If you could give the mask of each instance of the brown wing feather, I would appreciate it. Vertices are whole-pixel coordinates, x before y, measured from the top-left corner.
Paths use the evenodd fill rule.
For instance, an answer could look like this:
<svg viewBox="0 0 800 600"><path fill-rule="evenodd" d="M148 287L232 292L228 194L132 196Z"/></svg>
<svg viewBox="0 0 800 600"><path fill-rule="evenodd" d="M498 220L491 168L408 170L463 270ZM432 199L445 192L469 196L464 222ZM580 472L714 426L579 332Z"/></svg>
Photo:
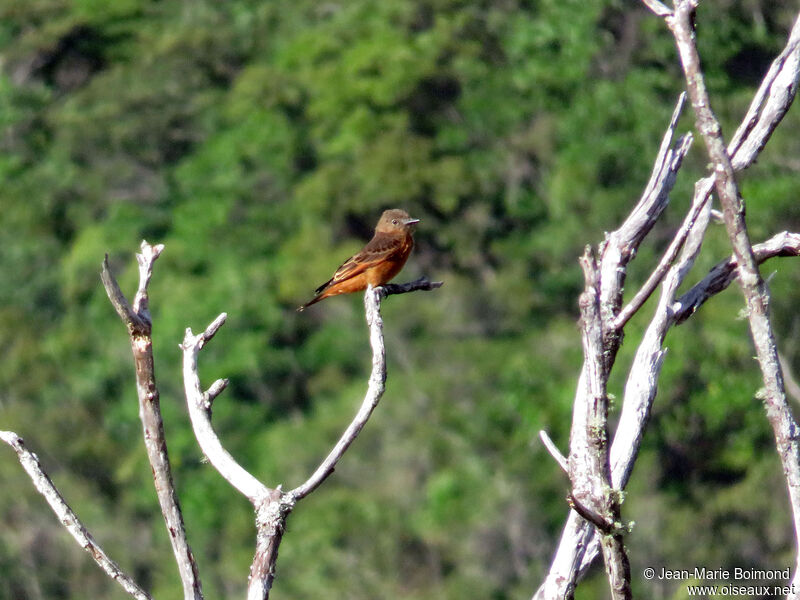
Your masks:
<svg viewBox="0 0 800 600"><path fill-rule="evenodd" d="M361 273L370 267L388 258L393 254L401 249L403 245L402 240L394 236L380 235L374 237L361 251L349 259L337 269L332 279L318 289L318 292L333 283L337 283L351 278Z"/></svg>
<svg viewBox="0 0 800 600"><path fill-rule="evenodd" d="M315 290L315 298L297 309L301 311L319 301L325 297L324 292L329 288L341 282L354 278L368 269L385 261L392 261L395 254L401 254L410 249L410 240L398 236L381 233L377 233L361 251L347 260L337 269L333 277L324 283ZM402 268L403 258L397 265Z"/></svg>

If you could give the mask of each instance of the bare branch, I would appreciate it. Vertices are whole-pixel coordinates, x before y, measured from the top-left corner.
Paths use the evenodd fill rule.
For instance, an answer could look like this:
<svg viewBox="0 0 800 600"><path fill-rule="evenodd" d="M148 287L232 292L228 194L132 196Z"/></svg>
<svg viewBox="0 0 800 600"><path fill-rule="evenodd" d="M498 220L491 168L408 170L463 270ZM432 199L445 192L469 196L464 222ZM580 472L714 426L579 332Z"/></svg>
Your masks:
<svg viewBox="0 0 800 600"><path fill-rule="evenodd" d="M683 136L678 141L675 152L670 152L678 121L685 107L687 95L684 91L679 96L667 127L662 139L654 164L649 181L644 190L643 198L646 198L655 192L659 181L663 179L662 175L668 168L673 160L679 156L682 158L688 150L688 147L680 151L680 147L684 144L691 144L692 138L691 132Z"/></svg>
<svg viewBox="0 0 800 600"><path fill-rule="evenodd" d="M178 567L186 600L201 600L203 596L201 583L195 560L187 539L182 513L174 485L160 407L160 397L156 383L151 332L152 324L148 303L148 285L151 278L154 263L164 249L163 245L152 246L145 241L141 242L141 254L136 254L139 267L139 285L132 308L120 289L108 265L107 255L103 262L101 278L109 298L128 330L134 359L140 418L142 422L145 446L151 466L157 495Z"/></svg>
<svg viewBox="0 0 800 600"><path fill-rule="evenodd" d="M601 515L583 504L572 494L567 495L567 502L569 507L589 523L596 527L598 531L605 533L611 529L611 524L605 521Z"/></svg>
<svg viewBox="0 0 800 600"><path fill-rule="evenodd" d="M141 254L137 254L136 256L139 267L139 286L133 304L133 311L144 319L150 321L148 288L149 282L152 276L152 270L154 262L160 255L164 248L163 244L152 246L143 240L141 244Z"/></svg>
<svg viewBox="0 0 800 600"><path fill-rule="evenodd" d="M673 324L682 322L694 313L698 307L708 299L724 290L735 278L735 259L731 258L721 262L712 269L707 277L693 287L676 301L674 295L699 250L700 243L709 219L708 214L710 203L704 202L705 211L693 229L680 259L665 278L659 305L638 349L629 373L620 417L611 450L612 484L616 489L624 489L629 479L656 394L659 375L666 351L663 347L664 340L669 329ZM754 252L759 263L773 257L786 256L800 256L800 234L783 232L763 243L754 246ZM583 576L600 551L599 538L595 534L581 559L578 575ZM694 200L703 199L702 182L698 182L699 193Z"/></svg>
<svg viewBox="0 0 800 600"><path fill-rule="evenodd" d="M673 186L679 169L691 143L691 135L687 141L686 136L679 139L673 148L671 148L678 120L685 104L686 95L681 93L662 140L659 151L654 163L650 178L639 200L621 226L608 237L607 244L615 251L606 258L605 254L610 250L605 250L602 258L603 262L614 263L624 267L634 255L637 248L663 212L669 200L669 193ZM616 288L603 292L603 296L620 293ZM600 278L615 282L616 278L605 277L605 271Z"/></svg>
<svg viewBox="0 0 800 600"><path fill-rule="evenodd" d="M150 322L142 319L138 314L134 312L129 302L122 292L116 280L110 270L107 253L102 263L101 278L110 301L118 314L128 329L130 336L145 331L149 331Z"/></svg>
<svg viewBox="0 0 800 600"><path fill-rule="evenodd" d="M390 283L380 286L382 297L385 297L390 295L407 293L420 290L427 291L439 288L443 285L442 281L431 282L424 275L416 280L402 284L398 284Z"/></svg>
<svg viewBox="0 0 800 600"><path fill-rule="evenodd" d="M595 483L603 478L606 471L607 453L607 419L608 401L606 393L606 367L604 359L602 328L599 304L599 294L600 280L596 262L588 246L580 261L585 280L585 288L579 300L584 360L581 379L585 390L574 403L572 428L570 438L569 469L573 496L584 505L589 505L593 500L599 503L594 496ZM601 508L593 507L599 513Z"/></svg>
<svg viewBox="0 0 800 600"><path fill-rule="evenodd" d="M560 451L545 430L539 430L539 437L547 450L565 473L569 473L567 459Z"/></svg>
<svg viewBox="0 0 800 600"><path fill-rule="evenodd" d="M798 16L791 31L787 45L773 62L763 80L742 122L728 146L728 152L731 157L733 169L737 171L747 168L753 163L792 103L797 90L800 73L800 16Z"/></svg>
<svg viewBox="0 0 800 600"><path fill-rule="evenodd" d="M207 391L203 393L197 370L197 361L200 349L213 337L225 321L225 312L217 317L202 334L195 335L188 328L181 346L184 356L184 382L190 418L198 442L209 461L229 483L252 502L256 511L257 538L255 555L251 566L247 598L251 600L268 600L275 573L278 550L284 531L286 519L298 501L312 492L333 472L338 461L363 428L384 392L386 376L385 354L380 307L381 300L388 295L419 290L430 290L442 286L441 282L430 282L424 278L412 282L400 285L394 284L376 288L368 287L365 293L365 310L373 353L372 370L366 395L360 409L328 456L306 482L290 492L283 492L280 485L273 489L267 487L237 463L224 448L213 429L210 418L211 403L227 386L227 380L216 380Z"/></svg>
<svg viewBox="0 0 800 600"><path fill-rule="evenodd" d="M227 313L223 312L215 318L209 326L200 335L200 347L202 348L207 341L211 340L226 321L227 319Z"/></svg>
<svg viewBox="0 0 800 600"><path fill-rule="evenodd" d="M696 219L705 205L706 197L702 202L694 203L688 218L684 222L674 237L657 267L651 274L646 282L633 298L619 313L610 325L612 329L621 330L628 321L644 304L659 284L669 269L678 253L683 246L684 242ZM684 139L688 151L688 146L691 141L692 137L687 135Z"/></svg>
<svg viewBox="0 0 800 600"><path fill-rule="evenodd" d="M369 380L367 392L360 408L355 417L332 450L308 480L290 492L298 501L313 491L333 472L338 461L360 432L379 402L384 392L386 376L385 351L383 336L383 324L380 312L381 296L387 293L386 286L373 289L370 285L365 293L364 299L367 323L370 331L370 343L373 351L372 370ZM404 293L412 289L404 289L396 293ZM419 281L408 285L414 285Z"/></svg>
<svg viewBox="0 0 800 600"><path fill-rule="evenodd" d="M622 339L622 332L611 327L620 307L627 266L639 245L666 207L669 200L669 195L688 146L686 138L681 139L674 149L670 148L678 118L685 103L685 95L680 96L665 133L648 183L640 199L622 225L600 245L600 315L605 325L603 347L606 369L610 370ZM578 572L594 529L574 511L570 512L548 574L534 596L534 600L546 600L569 597L576 584ZM581 372L574 401L573 422L570 446L570 457L574 448L587 445L582 440L586 417L582 414L586 409L588 387L585 367Z"/></svg>
<svg viewBox="0 0 800 600"><path fill-rule="evenodd" d="M658 0L643 0L643 3L654 13L658 16L662 17L666 17L672 14L672 11L665 5Z"/></svg>
<svg viewBox="0 0 800 600"><path fill-rule="evenodd" d="M612 484L618 489L624 489L633 467L656 393L658 379L665 352L663 345L668 331L674 323L674 313L672 309L675 294L699 253L710 218L710 201L699 186L692 208L684 221L682 229L689 225L684 246L677 262L672 266L664 280L660 299L650 323L636 352L626 383L620 419L611 449Z"/></svg>
<svg viewBox="0 0 800 600"><path fill-rule="evenodd" d="M189 415L196 438L205 456L218 472L236 489L251 501L256 506L260 506L265 498L269 497L270 490L240 465L223 447L213 428L207 408L208 394L202 390L197 369L197 361L200 349L211 339L225 321L227 314L221 313L204 332L194 335L191 329L187 328L181 347L183 351L183 375ZM218 392L222 390L215 384L211 389Z"/></svg>
<svg viewBox="0 0 800 600"><path fill-rule="evenodd" d="M600 248L601 287L600 291L601 313L604 323L609 324L615 319L622 303L622 293L627 272L627 265L635 254L642 241L655 224L665 209L669 201L669 194L673 187L679 170L691 143L691 136L683 137L671 148L677 122L685 103L685 93L678 99L669 124L664 134L658 155L654 163L650 179L640 199L629 215L618 229L607 236ZM610 361L609 367L613 364L621 339L620 332L608 326L605 333L609 346L607 350Z"/></svg>
<svg viewBox="0 0 800 600"><path fill-rule="evenodd" d="M694 6L691 2L676 0L675 14L665 20L674 35L685 74L689 93L696 116L697 127L703 137L714 171L716 191L721 203L726 227L737 265L737 280L747 303L749 324L763 378L765 389L764 403L768 419L773 429L776 446L787 482L794 523L797 548L794 583L800 582L800 444L795 433L798 427L787 401L776 345L769 314L770 291L760 275L758 264L748 234L745 217L745 206L738 189L731 160L724 143L720 125L712 111L705 85L695 42L693 27ZM787 101L780 105L787 106L793 96L793 90ZM789 45L797 43L792 39Z"/></svg>
<svg viewBox="0 0 800 600"><path fill-rule="evenodd" d="M212 404L214 400L221 393L226 389L229 383L229 379L218 379L211 385L204 395L204 399L206 407L210 410Z"/></svg>
<svg viewBox="0 0 800 600"><path fill-rule="evenodd" d="M615 600L629 600L632 596L630 581L630 566L623 540L622 530L616 526L620 519L621 495L611 487L608 436L608 399L606 391L608 368L606 349L600 305L600 271L588 247L580 261L584 273L585 287L579 302L584 359L581 381L585 384L585 391L579 395L574 405L569 458L569 475L572 486L573 507L582 516L591 514L590 522L598 525L603 534L602 549L612 596Z"/></svg>
<svg viewBox="0 0 800 600"><path fill-rule="evenodd" d="M734 171L743 170L752 164L769 139L791 104L795 95L800 75L800 16L795 22L786 46L772 64L764 78L747 112L728 147ZM678 252L674 239L659 266L637 295L621 313L614 322L615 327L620 328L647 299L655 288L659 279L666 271L663 267L674 259L673 251ZM662 16L671 15L671 11L665 12L653 11ZM713 178L708 179L709 194L713 183ZM650 1L645 3L653 10Z"/></svg>
<svg viewBox="0 0 800 600"><path fill-rule="evenodd" d="M795 40L798 34L798 25L796 22L789 42L768 73L734 139L742 136L747 142L730 146L734 169L744 168L753 162L792 101L794 95L785 93L785 89L793 89L797 84L786 84L784 78L797 80L797 64L800 48ZM548 574L534 596L536 600L562 599L572 594L579 576L586 572L589 564L599 551L598 538L591 542L593 530L575 511L570 511ZM612 450L612 480L615 486L624 487L625 471L630 472L639 445L633 446L631 441L640 436L649 415L649 404L640 401L628 403L630 379L620 421ZM650 382L641 381L638 395L645 398L655 394L658 372L663 356L656 334L647 334L654 338L646 344L650 349L640 349L643 361L652 363L646 370ZM711 291L711 287L698 284L669 309L678 311L675 319L685 319L715 291L705 296L697 292ZM714 177L708 177L696 183L694 206L707 202L714 183ZM679 267L683 277L690 267L692 262L683 263L679 262L665 277L665 282L671 278L675 267ZM755 122L770 126L753 126L751 115L756 113L765 115L769 112L771 118L758 118ZM621 427L626 419L642 423L633 427ZM688 247L699 229L695 226L686 243ZM611 260L608 269L604 269L604 274L613 272L615 262ZM622 431L629 431L628 439L617 438ZM654 320L650 327L661 328L665 325ZM690 301L689 296L701 295L702 300ZM631 459L616 460L629 452ZM672 12L665 8L655 12L667 14ZM770 111L755 109L762 106L770 106ZM668 298L665 290L662 294L662 303ZM756 148L755 154L751 156L749 148ZM605 296L611 299L615 289ZM775 80L780 81L779 85L771 84ZM772 79L772 72L779 74ZM626 412L632 415L626 418Z"/></svg>
<svg viewBox="0 0 800 600"><path fill-rule="evenodd" d="M680 324L695 312L711 297L726 289L735 280L737 263L736 258L732 256L714 266L704 278L685 293L678 298L673 307L676 323ZM765 242L754 246L753 250L756 261L760 264L770 258L782 256L800 256L800 234L796 233L783 232L774 236Z"/></svg>
<svg viewBox="0 0 800 600"><path fill-rule="evenodd" d="M793 374L790 363L782 353L779 353L780 364L784 374L786 389L787 393L792 397L795 402L800 402L800 386Z"/></svg>
<svg viewBox="0 0 800 600"><path fill-rule="evenodd" d="M636 352L626 383L621 413L610 454L611 480L614 489L620 490L625 488L633 468L656 395L658 381L666 352L664 344L667 333L674 322L672 307L675 294L699 253L710 218L710 199L702 182L698 182L693 206L683 224L693 221L678 260L670 269L663 281L661 295L653 317ZM580 561L576 577L583 576L601 550L600 536L593 532L590 536L584 532L584 542L586 549ZM693 215L697 206L702 208L696 220Z"/></svg>
<svg viewBox="0 0 800 600"><path fill-rule="evenodd" d="M180 346L183 351L183 376L189 415L195 436L204 454L213 467L237 490L253 504L256 514L256 548L250 570L247 596L248 600L267 600L274 580L279 547L285 527L285 522L295 505L295 498L290 494L283 493L280 485L273 489L266 486L239 464L222 445L211 424L211 403L227 387L228 379L217 379L206 392L202 390L197 368L198 353L208 341L212 339L227 319L226 313L222 313L200 334L194 335L190 328L186 329L184 341Z"/></svg>
<svg viewBox="0 0 800 600"><path fill-rule="evenodd" d="M37 490L46 500L60 521L82 548L86 550L97 564L130 595L138 600L150 600L150 596L129 576L123 572L115 562L110 559L74 513L43 469L36 455L25 447L24 440L12 431L0 431L0 439L9 445L16 453L23 468L28 474Z"/></svg>

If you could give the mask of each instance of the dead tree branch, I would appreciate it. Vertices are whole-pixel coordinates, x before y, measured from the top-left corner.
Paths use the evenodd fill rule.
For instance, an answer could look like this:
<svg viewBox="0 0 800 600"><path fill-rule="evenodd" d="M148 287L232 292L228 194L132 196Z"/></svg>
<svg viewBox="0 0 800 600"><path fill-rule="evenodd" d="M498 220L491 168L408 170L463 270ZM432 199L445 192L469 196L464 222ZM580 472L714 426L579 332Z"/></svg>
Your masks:
<svg viewBox="0 0 800 600"><path fill-rule="evenodd" d="M385 287L374 289L370 285L365 294L365 304L366 318L370 333L370 342L373 354L372 369L368 382L367 392L360 408L355 417L329 454L307 481L290 492L298 501L313 491L333 472L338 461L360 432L378 404L385 389L386 372L385 357L385 349L382 330L383 325L380 313L380 305L381 297L387 293Z"/></svg>
<svg viewBox="0 0 800 600"><path fill-rule="evenodd" d="M727 286L733 278L734 268L726 261L717 266L705 279L676 301L673 295L693 263L703 237L710 213L710 193L714 186L714 176L697 181L692 208L678 234L679 238L689 231L680 256L663 277L659 305L638 350L627 382L621 416L611 449L612 484L615 489L624 488L633 466L656 392L659 373L664 356L663 340L669 328L687 317L712 295ZM734 170L744 169L754 162L793 100L800 71L800 17L795 23L786 47L772 64L750 106L729 147ZM533 599L571 598L577 582L599 552L599 537L594 536L594 528L574 511L570 511L549 571ZM605 280L608 290L602 297L606 299L604 315L610 315L607 333L612 343L606 347L614 357L614 337L621 339L623 326L652 292L653 282L657 284L680 244L674 241L640 293L623 310L615 311L614 298L621 298L621 285L625 277L624 252L613 251L624 260L611 260L607 267L602 268L601 283ZM754 248L758 262L773 256L794 254L794 234L782 234ZM671 15L672 11L656 0L644 1L659 16ZM624 226L607 238L605 244L617 238L617 248L626 248ZM636 243L637 228L627 231L632 244ZM625 222L629 223L637 212L638 205ZM608 249L603 249L603 261L610 255ZM614 277L615 266L623 271ZM582 373L579 390L584 386Z"/></svg>
<svg viewBox="0 0 800 600"><path fill-rule="evenodd" d="M561 452L545 430L539 430L539 436L545 447L564 472L568 474L569 473L568 460Z"/></svg>
<svg viewBox="0 0 800 600"><path fill-rule="evenodd" d="M621 490L626 486L634 465L657 391L658 380L665 355L664 341L669 330L674 323L673 304L676 293L699 253L710 218L711 203L699 184L693 205L686 217L680 231L686 230L685 242L677 261L669 270L663 281L660 298L651 321L636 352L626 383L621 413L611 450L610 460L611 468L611 481L614 489ZM577 578L583 575L600 552L601 533L590 534L590 541L578 567Z"/></svg>
<svg viewBox="0 0 800 600"><path fill-rule="evenodd" d="M124 573L116 563L109 558L72 510L43 469L36 455L25 446L23 439L13 432L7 431L0 431L0 439L9 445L17 454L21 465L28 474L37 490L46 500L60 521L81 547L85 549L99 566L130 595L138 600L151 600L150 596L128 575Z"/></svg>
<svg viewBox="0 0 800 600"><path fill-rule="evenodd" d="M748 319L765 387L764 403L768 419L772 427L776 445L787 482L797 545L794 584L800 584L800 445L796 434L798 426L788 403L769 311L770 296L768 287L762 278L749 236L745 216L745 205L736 182L732 161L725 145L720 125L711 108L695 42L694 21L695 2L690 0L676 0L674 14L665 19L675 38L687 82L688 90L696 116L696 125L704 140L714 172L716 192L722 206L725 224L736 261L737 281L746 300ZM781 90L791 98L796 88L796 78L791 91Z"/></svg>
<svg viewBox="0 0 800 600"><path fill-rule="evenodd" d="M667 333L672 326L681 323L694 313L704 302L725 289L735 279L736 269L735 258L730 258L717 264L705 278L676 300L675 295L699 250L708 220L710 204L704 203L705 211L694 227L680 259L665 278L658 306L638 348L626 384L621 414L611 450L612 484L617 489L624 489L631 474L656 393L661 366L666 352L663 345ZM800 235L785 232L774 236L769 240L753 247L756 258L760 263L774 257L789 256L800 256ZM588 545L579 568L578 578L583 576L599 553L599 538L596 534Z"/></svg>
<svg viewBox="0 0 800 600"><path fill-rule="evenodd" d="M786 46L770 66L741 124L737 129L728 147L728 153L735 171L743 170L753 163L786 113L792 103L797 91L800 68L800 15L793 26Z"/></svg>
<svg viewBox="0 0 800 600"><path fill-rule="evenodd" d="M626 600L631 598L630 576L630 565L624 545L620 520L621 495L612 488L609 466L608 443L608 399L606 389L608 370L604 345L604 335L600 307L600 272L588 246L580 262L584 273L585 287L580 299L582 340L584 352L583 380L587 386L582 396L585 401L574 406L573 426L570 441L569 472L572 489L571 497L576 505L584 507L601 521L603 555L612 595L615 600ZM589 521L597 526L597 520Z"/></svg>
<svg viewBox="0 0 800 600"><path fill-rule="evenodd" d="M183 376L189 414L196 439L208 461L230 484L253 504L256 514L257 539L255 556L251 566L247 596L248 600L268 599L274 576L274 569L286 519L294 506L294 498L289 494L283 493L280 487L268 488L239 464L225 449L215 432L211 423L211 405L214 399L226 386L225 380L217 380L208 391L203 391L198 374L197 362L200 350L212 339L228 316L223 312L202 333L195 335L188 327L181 347L183 354Z"/></svg>
<svg viewBox="0 0 800 600"><path fill-rule="evenodd" d="M356 416L329 454L307 481L290 492L298 500L306 496L317 488L334 470L337 462L362 429L382 397L386 377L385 366L385 351L382 332L382 320L380 314L380 305L381 299L394 294L401 294L419 290L432 290L442 286L444 282L430 282L425 276L414 281L403 284L386 284L373 290L370 286L365 294L365 306L366 318L370 333L370 342L373 353L372 372L369 379L367 394Z"/></svg>
<svg viewBox="0 0 800 600"><path fill-rule="evenodd" d="M376 288L368 287L364 298L366 318L373 355L371 372L366 394L359 410L332 450L306 482L286 493L280 485L270 489L246 470L226 451L216 434L211 423L211 408L213 400L222 392L227 384L227 380L218 380L205 392L201 386L197 362L200 350L215 335L226 319L225 312L217 317L204 332L195 335L188 328L181 347L183 351L183 375L190 418L198 442L207 459L231 485L251 501L256 511L256 550L249 577L248 600L267 600L273 582L279 546L284 532L286 520L297 502L317 489L333 471L346 450L354 441L379 403L385 389L386 373L385 349L380 305L385 296L421 290L432 290L441 286L443 282L431 282L424 278L404 284L392 284Z"/></svg>
<svg viewBox="0 0 800 600"><path fill-rule="evenodd" d="M684 158L691 144L691 136L683 136L673 145L673 140L678 120L685 103L685 96L681 94L666 130L647 185L640 199L619 228L606 236L606 240L599 246L600 278L600 305L603 322L606 348L610 361L608 368L612 367L622 336L613 326L621 307L628 264L669 203L669 196Z"/></svg>
<svg viewBox="0 0 800 600"><path fill-rule="evenodd" d="M587 378L587 366L602 359L605 376L610 372L622 339L622 329L613 327L622 305L622 296L627 266L641 243L666 208L677 173L691 141L691 136L685 136L673 143L677 121L685 102L683 94L679 99L663 138L649 181L641 197L619 229L608 235L598 248L598 280L595 285L598 296L599 326L602 333L602 342L599 349L600 357L587 355L584 346L584 364L579 380L574 404L570 446L570 464L575 456L585 454L588 443L586 437L587 407L591 400ZM578 566L580 565L594 529L573 510L569 514L560 542L547 577L535 595L534 599L569 598L575 586ZM621 494L614 493L614 498L620 500ZM612 513L618 514L618 505ZM583 328L588 322L583 320ZM627 318L636 311L632 310ZM624 591L624 585L618 588Z"/></svg>
<svg viewBox="0 0 800 600"><path fill-rule="evenodd" d="M683 322L698 310L708 299L724 290L736 279L737 260L732 256L714 266L705 277L677 299L673 307L675 321L678 325ZM800 234L796 233L783 232L774 236L765 242L753 246L753 251L756 261L760 264L771 258L776 257L796 256L800 255Z"/></svg>
<svg viewBox="0 0 800 600"><path fill-rule="evenodd" d="M385 284L378 289L383 291L378 292L385 298L390 295L407 293L415 291L429 291L441 287L444 283L440 281L430 281L424 276L413 281L402 284L397 284L391 283Z"/></svg>
<svg viewBox="0 0 800 600"><path fill-rule="evenodd" d="M195 335L188 328L181 348L183 352L183 374L189 414L195 436L204 455L212 466L238 491L255 505L260 504L270 493L269 489L245 469L227 452L213 429L211 422L211 405L213 400L224 388L226 384L224 380L215 381L207 392L202 389L197 369L197 361L200 351L214 336L227 319L227 313L221 313L201 334Z"/></svg>
<svg viewBox="0 0 800 600"><path fill-rule="evenodd" d="M149 310L148 284L152 275L153 266L163 249L163 245L152 246L144 240L141 245L141 254L136 254L139 267L139 283L132 307L125 297L109 268L107 255L102 264L101 277L109 299L128 330L134 359L140 418L142 422L145 446L152 470L157 496L178 567L186 600L202 600L203 596L201 583L196 563L187 539L182 513L174 485L160 408L160 399L155 377L152 337L152 322Z"/></svg>

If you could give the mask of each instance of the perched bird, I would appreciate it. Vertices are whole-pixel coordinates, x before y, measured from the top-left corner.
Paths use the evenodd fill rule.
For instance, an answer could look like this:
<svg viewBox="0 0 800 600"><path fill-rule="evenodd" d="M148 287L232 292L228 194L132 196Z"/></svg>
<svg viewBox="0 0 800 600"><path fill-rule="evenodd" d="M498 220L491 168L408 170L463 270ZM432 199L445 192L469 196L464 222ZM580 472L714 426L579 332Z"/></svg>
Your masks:
<svg viewBox="0 0 800 600"><path fill-rule="evenodd" d="M366 289L369 284L375 287L385 284L398 274L404 265L413 247L412 231L419 219L411 218L408 213L400 209L391 209L383 212L377 225L373 237L362 250L350 258L338 268L331 279L316 289L314 298L296 310L300 311L330 296L361 291Z"/></svg>

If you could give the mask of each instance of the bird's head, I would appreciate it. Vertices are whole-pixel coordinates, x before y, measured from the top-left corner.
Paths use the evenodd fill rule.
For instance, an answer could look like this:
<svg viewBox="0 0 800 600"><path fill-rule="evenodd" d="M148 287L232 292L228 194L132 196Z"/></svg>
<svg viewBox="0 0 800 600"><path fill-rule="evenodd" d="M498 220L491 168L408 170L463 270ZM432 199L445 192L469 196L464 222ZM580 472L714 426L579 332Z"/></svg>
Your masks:
<svg viewBox="0 0 800 600"><path fill-rule="evenodd" d="M376 232L387 233L410 233L419 221L419 219L413 218L405 211L401 209L390 209L383 212L376 228Z"/></svg>

